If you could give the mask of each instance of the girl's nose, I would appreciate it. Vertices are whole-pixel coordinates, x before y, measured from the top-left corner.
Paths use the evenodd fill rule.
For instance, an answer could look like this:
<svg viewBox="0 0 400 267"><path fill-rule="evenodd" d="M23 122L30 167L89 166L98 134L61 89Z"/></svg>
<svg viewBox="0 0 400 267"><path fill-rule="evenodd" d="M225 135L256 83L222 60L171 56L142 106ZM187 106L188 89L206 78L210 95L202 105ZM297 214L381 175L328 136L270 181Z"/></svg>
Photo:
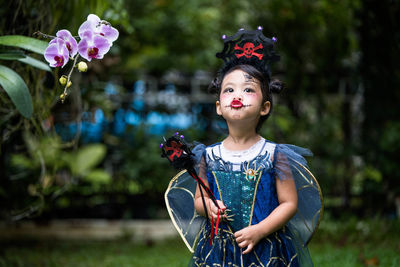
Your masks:
<svg viewBox="0 0 400 267"><path fill-rule="evenodd" d="M235 99L233 100L237 100L242 101L242 97L241 96L237 96L233 98Z"/></svg>

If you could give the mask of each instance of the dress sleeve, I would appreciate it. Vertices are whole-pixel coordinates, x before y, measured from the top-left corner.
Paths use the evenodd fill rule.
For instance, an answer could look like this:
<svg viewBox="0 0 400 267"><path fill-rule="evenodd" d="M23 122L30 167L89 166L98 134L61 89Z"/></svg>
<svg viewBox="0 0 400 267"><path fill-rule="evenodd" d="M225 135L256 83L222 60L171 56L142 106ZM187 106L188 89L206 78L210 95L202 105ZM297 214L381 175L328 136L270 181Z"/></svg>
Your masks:
<svg viewBox="0 0 400 267"><path fill-rule="evenodd" d="M185 169L174 176L171 180L165 194L165 200L168 212L175 227L189 250L193 253L195 245L196 246L200 231L206 222L205 218L197 213L194 206L194 201L197 183L187 172ZM205 147L202 143L192 149L193 156L195 161L195 168L202 180L205 176L205 163L204 159Z"/></svg>
<svg viewBox="0 0 400 267"><path fill-rule="evenodd" d="M316 230L322 217L323 210L322 193L319 185L316 179L308 169L307 162L304 156L313 156L310 150L292 145L278 144L275 149L274 166L275 177L279 179L294 179L298 195L298 207L296 215L289 221L287 225L301 245L304 246L309 242L313 234Z"/></svg>
<svg viewBox="0 0 400 267"><path fill-rule="evenodd" d="M195 165L197 165L198 166L203 158L204 158L204 155L206 147L205 145L200 143L201 144L197 144L192 150L193 155L194 153L193 159L194 157Z"/></svg>

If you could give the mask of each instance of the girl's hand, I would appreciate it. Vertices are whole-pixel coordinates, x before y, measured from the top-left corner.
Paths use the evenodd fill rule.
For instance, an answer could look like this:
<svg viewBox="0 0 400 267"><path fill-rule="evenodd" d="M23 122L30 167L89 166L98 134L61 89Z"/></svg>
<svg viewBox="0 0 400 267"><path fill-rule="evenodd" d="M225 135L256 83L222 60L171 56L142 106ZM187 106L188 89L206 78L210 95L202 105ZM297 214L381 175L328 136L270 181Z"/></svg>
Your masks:
<svg viewBox="0 0 400 267"><path fill-rule="evenodd" d="M262 237L262 235L258 229L257 225L252 225L234 233L235 238L237 243L238 243L239 247L243 249L246 248L243 252L243 254L247 254L251 252L255 245L259 242Z"/></svg>
<svg viewBox="0 0 400 267"><path fill-rule="evenodd" d="M226 219L226 215L225 213L226 207L221 200L217 200L218 206L219 204L220 209L216 206L210 198L208 198L207 207L209 218L212 219L217 220L218 215L218 211L220 215L220 218Z"/></svg>

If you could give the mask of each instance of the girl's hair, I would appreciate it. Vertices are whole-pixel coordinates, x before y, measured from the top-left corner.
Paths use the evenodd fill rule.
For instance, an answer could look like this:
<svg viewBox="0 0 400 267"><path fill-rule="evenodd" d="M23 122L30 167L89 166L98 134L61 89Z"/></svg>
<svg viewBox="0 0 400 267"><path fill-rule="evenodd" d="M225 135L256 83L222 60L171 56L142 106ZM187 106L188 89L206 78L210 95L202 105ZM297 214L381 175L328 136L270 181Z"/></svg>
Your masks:
<svg viewBox="0 0 400 267"><path fill-rule="evenodd" d="M262 103L269 101L271 104L270 110L267 115L261 116L256 127L256 132L258 132L265 121L269 116L272 111L273 104L272 97L272 93L280 93L284 87L282 81L275 79L269 82L269 78L262 74L259 70L254 67L250 65L236 65L228 70L224 73L220 73L211 83L208 88L209 92L217 95L218 99L221 91L221 87L224 77L228 74L236 70L241 70L246 73L260 82L260 87L262 92L263 98Z"/></svg>

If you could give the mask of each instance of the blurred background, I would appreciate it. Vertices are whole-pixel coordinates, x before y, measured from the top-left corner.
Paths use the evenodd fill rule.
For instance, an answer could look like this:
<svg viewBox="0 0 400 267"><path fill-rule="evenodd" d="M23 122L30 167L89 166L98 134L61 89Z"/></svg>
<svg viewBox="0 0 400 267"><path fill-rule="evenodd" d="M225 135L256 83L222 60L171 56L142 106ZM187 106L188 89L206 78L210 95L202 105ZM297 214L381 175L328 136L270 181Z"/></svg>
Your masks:
<svg viewBox="0 0 400 267"><path fill-rule="evenodd" d="M104 59L90 61L87 73L73 72L71 93L63 104L58 99L64 88L58 83L58 78L70 69L40 70L16 61L0 60L0 64L7 66L17 72L27 84L32 98L34 111L30 120L21 116L5 92L0 87L0 216L5 230L28 221L38 225L48 225L53 221L76 219L124 221L147 220L168 220L164 200L164 192L175 172L166 159L161 158L159 145L163 137L179 131L190 141L197 141L210 145L226 136L226 125L215 113L215 97L206 92L221 63L214 55L223 48L221 35L233 35L240 28L255 29L261 24L265 36L278 38L276 48L282 59L272 67L272 76L285 82L286 89L276 98L273 113L261 130L261 135L273 142L294 144L312 149L314 157L309 159L310 168L320 183L325 203L324 217L315 238L324 249L312 248L320 264L335 261L332 256L343 248L345 257L356 257L342 266L398 266L400 249L400 174L397 154L400 150L400 54L399 1L382 1L364 0L318 1L296 0L285 1L197 0L184 1L178 0L92 0L80 1L16 0L0 2L0 35L23 35L32 37L37 30L54 36L58 30L67 29L75 34L88 14L94 13L119 30L120 36ZM18 263L18 251L0 254L1 264ZM190 254L176 257L186 263ZM375 252L377 243L384 244L381 252ZM365 249L357 250L359 243L366 244ZM2 243L11 250L14 243ZM32 258L33 266L54 266L37 264ZM392 238L383 243L383 235ZM162 262L153 266L169 266ZM35 246L27 246L25 253ZM182 246L180 241L170 241ZM43 57L31 55L43 61ZM134 247L138 252L143 247Z"/></svg>

